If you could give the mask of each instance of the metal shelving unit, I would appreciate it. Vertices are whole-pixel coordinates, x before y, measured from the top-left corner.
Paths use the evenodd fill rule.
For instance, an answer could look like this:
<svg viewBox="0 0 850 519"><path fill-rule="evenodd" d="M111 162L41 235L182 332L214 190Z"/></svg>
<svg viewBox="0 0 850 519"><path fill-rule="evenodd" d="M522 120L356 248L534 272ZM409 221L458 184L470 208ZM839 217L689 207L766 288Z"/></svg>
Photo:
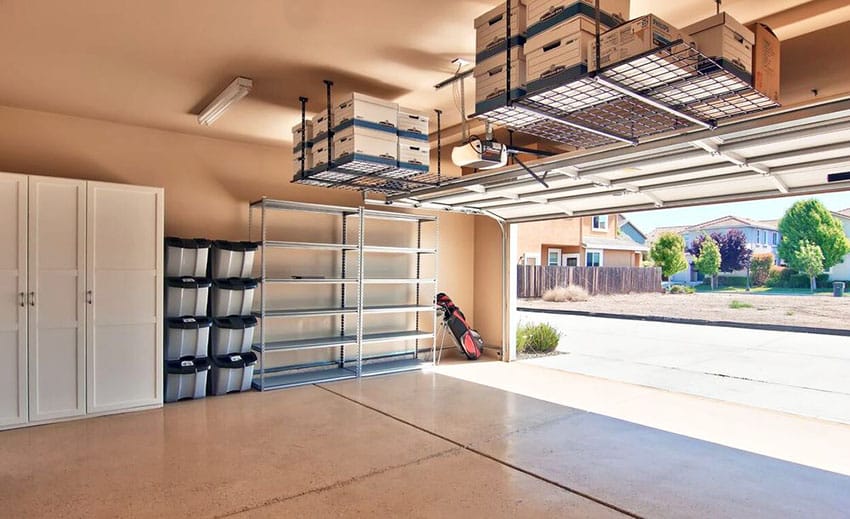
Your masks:
<svg viewBox="0 0 850 519"><path fill-rule="evenodd" d="M668 132L682 132L697 128L714 129L721 120L776 107L778 103L753 88L748 74L731 65L709 58L680 39L632 58L589 72L583 66L564 70L530 83L525 94L512 99L510 72L508 72L504 97L485 102L476 117L521 132L581 148L590 148L621 142L637 145L641 138ZM596 62L599 63L600 30L597 18ZM505 41L512 41L511 25L507 23ZM511 55L506 52L506 69L511 71ZM509 0L506 4L509 20L511 7Z"/></svg>
<svg viewBox="0 0 850 519"><path fill-rule="evenodd" d="M422 247L422 223L434 223L434 245L437 241L437 218L335 206L308 204L265 199L250 204L249 235L261 242L259 307L255 314L261 321L258 340L252 349L260 355L253 385L259 391L417 369L432 361L436 326L429 330L420 329L421 313L434 313L433 298L422 300L422 286L431 286L436 294L436 248ZM269 238L268 212L293 211L320 213L338 218L341 239L336 243L273 240ZM274 261L270 257L273 250L332 252L341 255L337 276L326 278L311 277L291 278L268 275ZM269 292L275 285L288 287L325 285L339 288L339 304L331 307L301 308L279 308L269 306ZM416 247L365 245L365 221L377 219L416 224ZM314 318L338 318L338 331L322 336L297 339L270 339L268 331L271 321L279 319L310 319ZM368 255L416 256L416 277L364 277L364 268ZM415 286L415 298L413 302L398 304L366 304L366 286ZM414 314L415 327L392 331L364 333L363 317L381 314ZM280 361L282 355L323 349L338 350L334 360L287 362ZM364 347L385 343L404 344L403 349L378 352L364 352ZM423 258L434 256L433 276L421 277ZM431 339L431 360L421 360L420 341ZM356 218L357 243L348 242L348 231L355 229L350 218ZM346 299L346 288L356 284L355 304ZM350 262L356 260L357 270L351 273ZM351 347L356 347L356 358L352 354Z"/></svg>

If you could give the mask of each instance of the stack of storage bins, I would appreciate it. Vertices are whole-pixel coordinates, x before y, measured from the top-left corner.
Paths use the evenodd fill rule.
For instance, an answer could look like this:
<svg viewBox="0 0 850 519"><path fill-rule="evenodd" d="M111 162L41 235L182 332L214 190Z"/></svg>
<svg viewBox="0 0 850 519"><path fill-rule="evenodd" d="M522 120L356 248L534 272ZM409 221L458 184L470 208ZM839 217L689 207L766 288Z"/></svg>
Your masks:
<svg viewBox="0 0 850 519"><path fill-rule="evenodd" d="M507 18L507 11L505 2L475 19L476 39L476 62L474 72L476 83L476 112L483 113L505 104L505 92L507 76L506 53L509 49L511 53L511 99L517 99L526 93L526 70L523 46L526 40L526 0L511 0L511 42L506 42Z"/></svg>
<svg viewBox="0 0 850 519"><path fill-rule="evenodd" d="M352 160L393 167L398 167L399 153L397 129L399 106L395 103L357 93L353 93L333 108L333 161L338 164ZM314 163L320 159L321 151L314 158ZM328 150L324 150L325 156Z"/></svg>
<svg viewBox="0 0 850 519"><path fill-rule="evenodd" d="M293 127L292 131L293 137L293 164L295 173L308 172L313 166L312 144L313 134L313 126L311 121L306 121L303 129L300 123ZM302 165L302 156L304 160Z"/></svg>
<svg viewBox="0 0 850 519"><path fill-rule="evenodd" d="M239 242L215 241L212 248L211 275L213 279L211 307L212 325L210 352L212 363L212 371L210 379L210 395L221 395L232 392L246 391L250 388L257 357L251 350L254 329L257 325L257 320L252 314L254 294L259 284L252 277L254 257L259 245L252 242Z"/></svg>
<svg viewBox="0 0 850 519"><path fill-rule="evenodd" d="M166 313L165 360L166 364L165 391L165 402L172 402L188 398L202 398L206 395L207 375L211 367L208 359L209 333L212 322L207 313L209 292L211 284L206 276L211 242L203 239L185 239L170 237L166 239Z"/></svg>
<svg viewBox="0 0 850 519"><path fill-rule="evenodd" d="M406 172L415 173L428 172L430 161L430 144L428 139L429 131L429 119L426 115L407 108L398 108L398 157L399 169Z"/></svg>

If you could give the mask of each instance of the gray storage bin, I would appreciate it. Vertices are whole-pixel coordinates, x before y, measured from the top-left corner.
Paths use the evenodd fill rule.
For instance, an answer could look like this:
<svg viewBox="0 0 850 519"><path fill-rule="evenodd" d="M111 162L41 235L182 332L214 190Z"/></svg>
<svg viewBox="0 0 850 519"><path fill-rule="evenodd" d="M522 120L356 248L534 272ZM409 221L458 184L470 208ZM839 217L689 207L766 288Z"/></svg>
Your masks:
<svg viewBox="0 0 850 519"><path fill-rule="evenodd" d="M228 278L230 279L217 279L212 282L213 288L212 292L211 313L212 317L224 317L234 315L250 315L252 312L254 293L258 285L257 281L253 279Z"/></svg>
<svg viewBox="0 0 850 519"><path fill-rule="evenodd" d="M211 282L205 278L184 277L166 278L166 317L170 318L188 316L202 316L207 315L207 307Z"/></svg>
<svg viewBox="0 0 850 519"><path fill-rule="evenodd" d="M212 241L203 239L187 239L172 237L166 237L165 242L165 277L181 277L185 276L196 277L202 277L206 276L208 264L209 251Z"/></svg>
<svg viewBox="0 0 850 519"><path fill-rule="evenodd" d="M252 316L230 316L226 317L214 318L210 338L210 355L214 357L225 355L232 353L246 353L250 351L253 342L254 330L258 323L257 318Z"/></svg>
<svg viewBox="0 0 850 519"><path fill-rule="evenodd" d="M213 242L212 248L211 269L211 278L216 279L239 278L247 278L252 275L255 252L258 250L258 244L254 242L243 241L235 242L218 240Z"/></svg>
<svg viewBox="0 0 850 519"><path fill-rule="evenodd" d="M205 317L190 317L167 318L166 326L167 330L165 340L166 360L178 360L186 358L206 357L208 353L210 333L210 328L213 320Z"/></svg>
<svg viewBox="0 0 850 519"><path fill-rule="evenodd" d="M192 399L202 398L206 395L207 377L210 367L209 358L198 358L166 362L165 402L175 402L179 400L191 398Z"/></svg>
<svg viewBox="0 0 850 519"><path fill-rule="evenodd" d="M250 389L257 357L254 352L243 353L212 357L211 388L210 395L221 395L232 392L246 391Z"/></svg>

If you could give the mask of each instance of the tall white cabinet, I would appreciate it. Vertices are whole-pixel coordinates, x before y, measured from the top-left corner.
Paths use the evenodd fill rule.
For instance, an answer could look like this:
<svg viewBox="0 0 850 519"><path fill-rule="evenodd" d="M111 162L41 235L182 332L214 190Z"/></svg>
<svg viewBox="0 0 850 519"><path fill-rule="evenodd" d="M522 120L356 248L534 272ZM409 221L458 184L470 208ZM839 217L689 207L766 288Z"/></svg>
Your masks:
<svg viewBox="0 0 850 519"><path fill-rule="evenodd" d="M164 193L162 189L46 177L0 174L0 213L5 224L0 231L0 353L7 362L0 363L0 428L11 427L154 406L162 404L163 240Z"/></svg>

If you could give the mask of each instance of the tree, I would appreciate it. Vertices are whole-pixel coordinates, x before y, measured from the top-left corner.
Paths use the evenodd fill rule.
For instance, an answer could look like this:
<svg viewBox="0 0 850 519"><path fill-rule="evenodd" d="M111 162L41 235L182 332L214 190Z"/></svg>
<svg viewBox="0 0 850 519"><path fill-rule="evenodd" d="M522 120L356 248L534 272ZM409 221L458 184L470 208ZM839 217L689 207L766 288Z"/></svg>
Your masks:
<svg viewBox="0 0 850 519"><path fill-rule="evenodd" d="M768 253L754 255L751 261L751 269L753 286L763 286L769 276L771 267L774 265L774 256Z"/></svg>
<svg viewBox="0 0 850 519"><path fill-rule="evenodd" d="M811 291L815 293L816 287L816 276L824 271L824 255L820 248L817 244L804 240L800 244L793 257L792 267L801 272L807 274L810 278L810 283Z"/></svg>
<svg viewBox="0 0 850 519"><path fill-rule="evenodd" d="M807 241L818 246L824 257L822 270L826 270L839 263L846 254L850 253L850 242L845 235L841 223L836 219L832 215L820 201L812 199L795 202L786 212L779 224L779 230L782 234L782 238L778 248L778 252L781 258L785 259L792 267L796 253L801 250L802 242Z"/></svg>
<svg viewBox="0 0 850 519"><path fill-rule="evenodd" d="M724 235L718 235L718 243L721 259L720 271L728 273L749 268L752 256L752 251L747 245L746 235L741 231L737 229L731 229Z"/></svg>
<svg viewBox="0 0 850 519"><path fill-rule="evenodd" d="M680 235L673 233L666 233L661 235L653 246L650 252L650 256L656 265L661 267L663 277L669 279L669 277L676 273L687 269L687 263L684 252L684 240Z"/></svg>
<svg viewBox="0 0 850 519"><path fill-rule="evenodd" d="M716 274L720 271L721 261L721 257L720 250L716 242L712 239L707 239L702 242L699 255L696 259L694 264L699 271L705 275L710 277L712 291L715 287Z"/></svg>

